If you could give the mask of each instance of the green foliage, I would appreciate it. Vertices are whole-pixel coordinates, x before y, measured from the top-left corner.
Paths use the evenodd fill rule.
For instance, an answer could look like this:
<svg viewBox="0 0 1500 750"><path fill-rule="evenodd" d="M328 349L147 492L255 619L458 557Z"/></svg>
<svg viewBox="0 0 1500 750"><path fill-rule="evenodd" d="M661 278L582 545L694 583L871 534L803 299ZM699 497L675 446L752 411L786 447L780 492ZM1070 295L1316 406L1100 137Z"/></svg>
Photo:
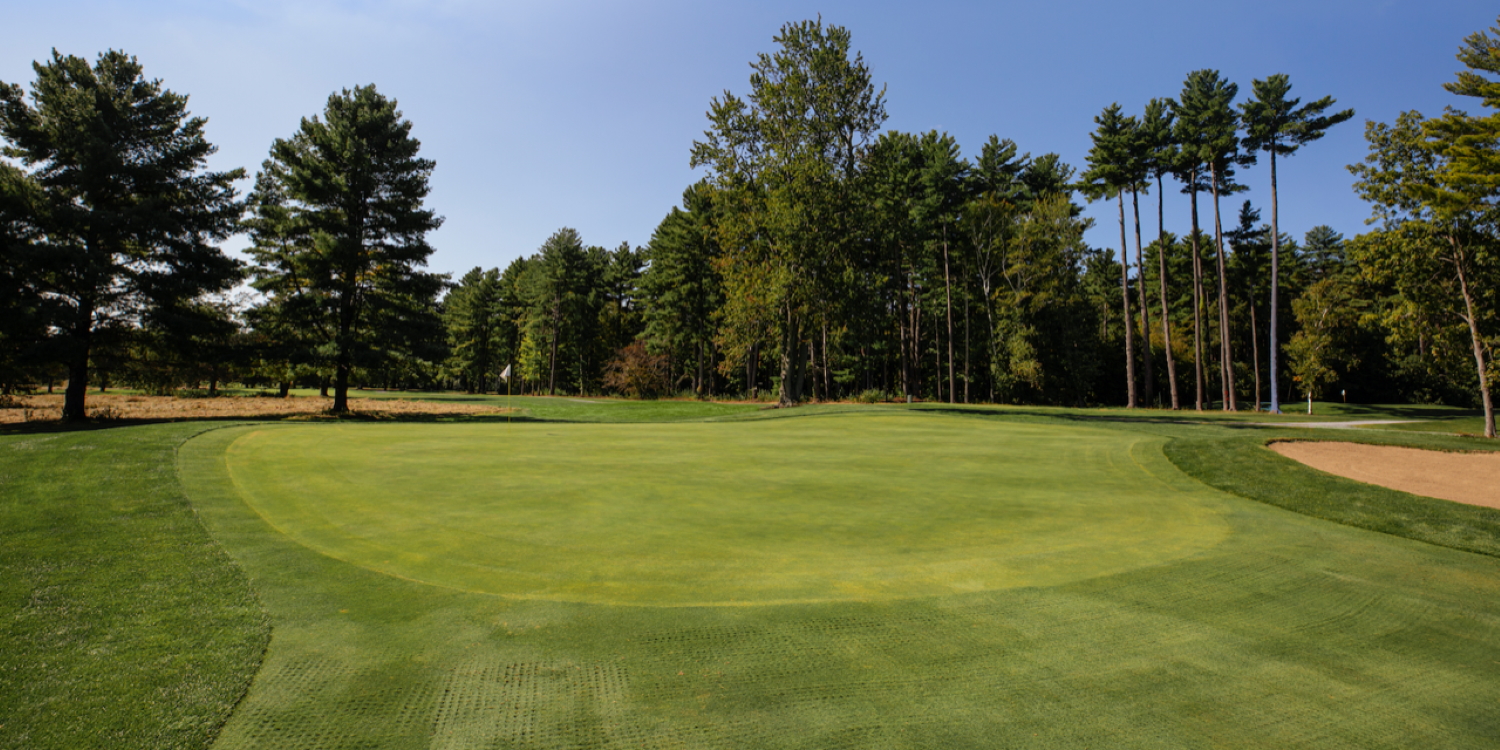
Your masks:
<svg viewBox="0 0 1500 750"><path fill-rule="evenodd" d="M442 313L450 351L448 365L458 373L465 391L472 393L482 393L494 386L500 388L498 375L505 367L503 359L497 355L503 311L499 269L484 270L477 267L467 273L444 299Z"/></svg>
<svg viewBox="0 0 1500 750"><path fill-rule="evenodd" d="M19 85L0 83L0 134L7 142L2 152L29 172L7 166L0 177L1 240L6 244L4 262L18 296L6 341L10 356L44 325L53 337L54 357L67 365L70 374L63 418L83 420L91 355L102 338L146 325L154 315L159 323L174 319L162 310L192 305L203 295L228 289L240 278L239 265L213 245L234 233L242 208L233 185L243 171L206 172L206 159L217 150L204 138L205 119L187 114L187 97L163 88L160 81L146 79L137 59L112 49L91 65L82 58L54 53L50 61L32 65L37 75L28 100Z"/></svg>
<svg viewBox="0 0 1500 750"><path fill-rule="evenodd" d="M284 343L294 350L311 344L311 358L331 366L334 378L334 411L347 411L347 392L355 367L396 366L408 375L423 368L413 360L442 359L439 352L423 352L423 343L442 341L435 302L445 278L422 270L432 250L424 235L440 227L441 219L423 205L434 163L416 156L420 147L394 101L383 96L371 85L331 94L322 117L305 118L293 137L275 140L250 201L255 210L251 224L255 285L268 299L260 318L268 323L262 330L271 337L290 330L307 331L309 338ZM306 356L294 353L293 362Z"/></svg>
<svg viewBox="0 0 1500 750"><path fill-rule="evenodd" d="M665 353L689 373L694 392L703 397L711 396L714 370L713 351L717 330L716 315L725 305L722 276L719 269L722 256L715 225L713 189L701 182L688 188L683 195L683 209L673 208L657 227L645 252L650 264L639 280L639 288L644 301L644 335L654 351ZM734 367L746 357L745 347L731 345L722 366L726 370ZM743 326L726 326L744 335ZM669 373L676 382L678 373Z"/></svg>
<svg viewBox="0 0 1500 750"><path fill-rule="evenodd" d="M806 370L805 344L811 337L814 317L840 276L854 237L850 183L857 173L860 153L886 117L883 92L877 92L860 54L851 55L850 33L840 26L824 27L821 20L785 25L773 40L781 48L774 54L760 54L752 64L751 92L745 100L729 93L711 103L705 140L693 144L691 166L709 168L710 182L720 193L720 243L727 251L723 268L729 294L759 288L762 294L735 304L757 303L763 312L732 315L728 321L767 321L772 326L781 360L781 402L792 405L803 399Z"/></svg>

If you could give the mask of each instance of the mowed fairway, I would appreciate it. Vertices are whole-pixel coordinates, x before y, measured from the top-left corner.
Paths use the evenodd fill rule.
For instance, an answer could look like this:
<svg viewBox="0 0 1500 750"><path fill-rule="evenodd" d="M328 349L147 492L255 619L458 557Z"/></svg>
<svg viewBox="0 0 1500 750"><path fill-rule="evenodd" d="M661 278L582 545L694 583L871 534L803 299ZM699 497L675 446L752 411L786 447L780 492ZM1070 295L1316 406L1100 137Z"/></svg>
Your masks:
<svg viewBox="0 0 1500 750"><path fill-rule="evenodd" d="M263 668L220 736L218 748L456 748L1495 747L1500 731L1500 560L1330 523L1215 491L1182 473L1162 456L1165 441L1226 437L1224 428L1029 421L890 412L688 424L362 424L258 426L217 430L183 444L178 474L210 531L245 568L274 625Z"/></svg>
<svg viewBox="0 0 1500 750"><path fill-rule="evenodd" d="M1221 496L1178 476L1161 455L1159 438L1107 430L1019 425L897 413L892 415L768 420L745 423L618 425L363 425L270 427L246 433L227 448L229 472L246 503L284 535L332 557L391 575L478 593L601 604L684 606L881 600L1061 583L1157 564L1211 547L1226 535Z"/></svg>

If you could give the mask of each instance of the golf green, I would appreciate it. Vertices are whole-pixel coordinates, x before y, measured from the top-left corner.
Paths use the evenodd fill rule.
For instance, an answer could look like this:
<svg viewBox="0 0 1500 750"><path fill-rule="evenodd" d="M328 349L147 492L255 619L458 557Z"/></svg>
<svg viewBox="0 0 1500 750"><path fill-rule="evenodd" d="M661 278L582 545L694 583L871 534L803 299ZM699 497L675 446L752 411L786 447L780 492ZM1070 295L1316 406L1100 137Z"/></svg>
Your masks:
<svg viewBox="0 0 1500 750"><path fill-rule="evenodd" d="M1225 537L1224 496L1182 476L1161 454L1159 437L1118 431L896 414L691 424L401 424L277 425L247 431L226 449L227 469L243 501L281 534L330 557L392 576L469 592L574 603L659 606L717 606L886 600L1060 584L1157 565L1201 553Z"/></svg>

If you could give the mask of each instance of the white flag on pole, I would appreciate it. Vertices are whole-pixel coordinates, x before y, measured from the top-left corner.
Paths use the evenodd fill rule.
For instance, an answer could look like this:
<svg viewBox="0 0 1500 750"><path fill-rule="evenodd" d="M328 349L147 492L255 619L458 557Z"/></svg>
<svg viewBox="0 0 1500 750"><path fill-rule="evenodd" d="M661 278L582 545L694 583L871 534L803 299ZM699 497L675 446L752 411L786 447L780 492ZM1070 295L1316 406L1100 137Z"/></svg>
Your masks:
<svg viewBox="0 0 1500 750"><path fill-rule="evenodd" d="M508 381L511 375L511 365L507 365L507 366L500 374L500 378L508 383Z"/></svg>

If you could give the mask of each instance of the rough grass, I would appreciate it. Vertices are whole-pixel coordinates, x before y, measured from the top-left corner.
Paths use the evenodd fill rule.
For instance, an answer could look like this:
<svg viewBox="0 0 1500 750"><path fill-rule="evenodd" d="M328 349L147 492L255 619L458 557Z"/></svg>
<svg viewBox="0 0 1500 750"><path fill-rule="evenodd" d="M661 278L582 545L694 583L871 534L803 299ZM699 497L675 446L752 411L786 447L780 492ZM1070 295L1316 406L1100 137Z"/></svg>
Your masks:
<svg viewBox="0 0 1500 750"><path fill-rule="evenodd" d="M0 435L0 748L205 748L248 687L269 636L269 623L252 594L247 578L203 529L175 480L175 447L203 426L169 425L121 429Z"/></svg>
<svg viewBox="0 0 1500 750"><path fill-rule="evenodd" d="M1185 472L1218 489L1318 518L1447 547L1500 557L1500 510L1417 496L1324 473L1265 449L1266 441L1279 438L1309 439L1309 432L1258 431L1254 434L1206 439L1173 441L1166 446L1166 455ZM1431 435L1347 430L1334 433L1314 431L1319 439L1444 450L1498 450L1500 446L1491 440Z"/></svg>

